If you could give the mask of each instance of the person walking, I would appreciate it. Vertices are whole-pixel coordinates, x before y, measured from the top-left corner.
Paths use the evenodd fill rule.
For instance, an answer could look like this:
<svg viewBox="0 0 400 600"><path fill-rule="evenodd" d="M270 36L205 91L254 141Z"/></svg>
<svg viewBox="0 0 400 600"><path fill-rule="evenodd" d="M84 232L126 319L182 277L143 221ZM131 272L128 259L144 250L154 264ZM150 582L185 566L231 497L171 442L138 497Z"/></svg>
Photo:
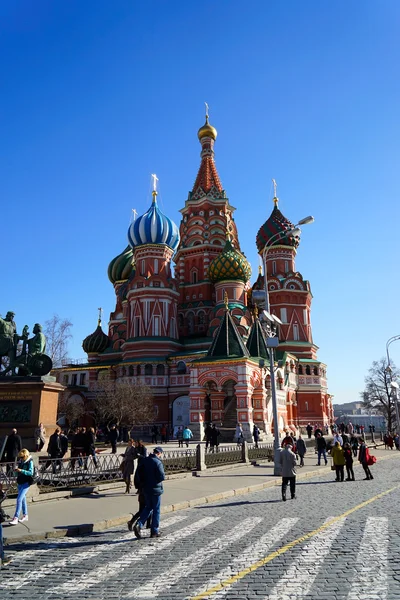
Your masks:
<svg viewBox="0 0 400 600"><path fill-rule="evenodd" d="M135 441L136 457L139 462L139 459L147 457L147 449L145 445L143 443L141 439Z"/></svg>
<svg viewBox="0 0 400 600"><path fill-rule="evenodd" d="M45 444L46 440L46 431L44 426L41 422L36 429L35 427L34 435L35 441L35 451L38 452L42 450Z"/></svg>
<svg viewBox="0 0 400 600"><path fill-rule="evenodd" d="M176 438L178 442L178 448L181 447L183 447L183 427L181 426L179 426L177 431L176 434Z"/></svg>
<svg viewBox="0 0 400 600"><path fill-rule="evenodd" d="M335 481L340 482L338 481L344 482L344 466L346 462L342 446L340 444L337 440L331 450L331 454L336 473L336 477Z"/></svg>
<svg viewBox="0 0 400 600"><path fill-rule="evenodd" d="M316 441L318 457L317 466L320 466L321 462L321 456L323 456L325 463L326 466L328 462L326 452L327 445L324 436L320 435L316 436Z"/></svg>
<svg viewBox="0 0 400 600"><path fill-rule="evenodd" d="M253 436L255 447L258 448L259 437L260 435L260 431L256 424L254 424L253 427Z"/></svg>
<svg viewBox="0 0 400 600"><path fill-rule="evenodd" d="M289 483L290 487L291 499L295 499L296 477L296 456L292 449L292 445L288 443L280 452L280 462L282 470L282 500L286 502L286 494L287 486Z"/></svg>
<svg viewBox="0 0 400 600"><path fill-rule="evenodd" d="M33 460L27 449L21 449L18 455L18 462L15 471L17 475L17 484L18 492L15 513L13 518L9 523L9 525L16 525L20 522L24 522L28 521L28 512L26 498L27 491L33 482L34 468ZM19 519L22 510L22 517Z"/></svg>
<svg viewBox="0 0 400 600"><path fill-rule="evenodd" d="M212 427L210 423L207 423L206 427L205 428L205 439L206 443L205 447L206 451L211 444L212 428Z"/></svg>
<svg viewBox="0 0 400 600"><path fill-rule="evenodd" d="M161 441L162 443L166 443L167 439L167 427L164 423L161 427L160 431L161 437Z"/></svg>
<svg viewBox="0 0 400 600"><path fill-rule="evenodd" d="M238 422L236 426L235 433L235 438L237 442L237 445L240 446L242 445L244 439L242 425L241 427L241 423Z"/></svg>
<svg viewBox="0 0 400 600"><path fill-rule="evenodd" d="M344 455L347 474L347 478L346 481L353 481L355 480L353 467L353 454L352 449L349 443L346 443L343 449Z"/></svg>
<svg viewBox="0 0 400 600"><path fill-rule="evenodd" d="M354 458L355 457L357 457L359 444L357 438L354 434L351 438L350 442Z"/></svg>
<svg viewBox="0 0 400 600"><path fill-rule="evenodd" d="M392 451L393 449L394 441L392 436L390 432L389 432L387 436L387 445Z"/></svg>
<svg viewBox="0 0 400 600"><path fill-rule="evenodd" d="M142 481L141 486L143 489L145 500L145 507L141 512L138 520L133 529L136 537L141 540L141 530L152 512L151 534L150 538L160 537L159 527L160 519L161 497L163 490L163 482L165 478L165 473L161 458L163 451L162 447L157 446L152 453L146 458L142 459L141 466L141 473Z"/></svg>
<svg viewBox="0 0 400 600"><path fill-rule="evenodd" d="M298 456L299 454L300 460L300 465L298 466L303 467L304 465L304 457L305 455L307 450L305 442L302 437L299 433L296 446Z"/></svg>
<svg viewBox="0 0 400 600"><path fill-rule="evenodd" d="M191 430L186 426L185 425L183 432L183 439L186 444L186 447L189 447L189 443L192 438L193 438L193 434Z"/></svg>
<svg viewBox="0 0 400 600"><path fill-rule="evenodd" d="M125 494L130 493L131 485L131 477L134 472L134 462L137 457L137 452L134 440L130 439L127 447L125 451L121 456L123 456L123 460L121 464L123 477L126 487Z"/></svg>
<svg viewBox="0 0 400 600"><path fill-rule="evenodd" d="M210 447L212 452L214 453L215 448L217 453L219 450L219 438L221 434L219 429L217 428L215 424L213 424L212 427L211 434Z"/></svg>
<svg viewBox="0 0 400 600"><path fill-rule="evenodd" d="M60 458L62 459L68 451L68 436L66 431L61 431L60 436L60 440L61 454Z"/></svg>
<svg viewBox="0 0 400 600"><path fill-rule="evenodd" d="M139 517L141 513L145 509L146 503L144 491L144 483L145 479L144 472L144 466L143 457L139 455L138 458L138 464L134 476L134 487L136 488L138 497L139 509L135 514L132 514L132 518L128 521L127 525L129 530L132 531L135 524ZM150 514L146 522L146 529L151 529L152 514Z"/></svg>
<svg viewBox="0 0 400 600"><path fill-rule="evenodd" d="M45 471L51 464L53 474L55 474L57 470L61 470L61 463L60 458L61 454L61 450L60 429L56 428L53 434L50 436L47 451L51 459L47 461L42 471Z"/></svg>
<svg viewBox="0 0 400 600"><path fill-rule="evenodd" d="M370 480L374 479L371 472L369 468L370 457L369 450L364 439L360 437L360 444L358 460L362 465L366 476L363 480Z"/></svg>
<svg viewBox="0 0 400 600"><path fill-rule="evenodd" d="M342 446L343 444L343 440L342 436L338 433L336 433L333 437L333 444L334 446L336 442L339 442L339 445Z"/></svg>
<svg viewBox="0 0 400 600"><path fill-rule="evenodd" d="M312 435L313 429L312 425L309 422L306 427L307 435L308 435L308 439L311 439Z"/></svg>
<svg viewBox="0 0 400 600"><path fill-rule="evenodd" d="M152 438L151 442L157 444L159 432L158 427L157 425L153 425L152 430L151 428Z"/></svg>
<svg viewBox="0 0 400 600"><path fill-rule="evenodd" d="M112 453L115 454L117 453L117 445L119 434L118 430L116 427L116 425L112 425L110 430L109 433L109 441L111 445Z"/></svg>
<svg viewBox="0 0 400 600"><path fill-rule="evenodd" d="M93 427L90 427L85 434L86 443L85 444L85 456L86 454L85 463L85 469L88 470L88 457L92 455L93 462L96 469L97 463L96 450L95 446L96 438L95 432Z"/></svg>
<svg viewBox="0 0 400 600"><path fill-rule="evenodd" d="M7 470L8 474L12 472L14 468L13 465L17 459L18 455L22 448L22 442L21 437L17 434L17 429L13 428L11 433L8 437L4 449L4 458L6 463L14 463L8 465Z"/></svg>

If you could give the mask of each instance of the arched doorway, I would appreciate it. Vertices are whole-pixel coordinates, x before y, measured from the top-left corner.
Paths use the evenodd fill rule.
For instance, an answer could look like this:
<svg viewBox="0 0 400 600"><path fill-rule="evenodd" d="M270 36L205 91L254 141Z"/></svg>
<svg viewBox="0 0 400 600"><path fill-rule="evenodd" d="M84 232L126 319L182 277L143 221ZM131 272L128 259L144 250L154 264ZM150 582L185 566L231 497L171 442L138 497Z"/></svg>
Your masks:
<svg viewBox="0 0 400 600"><path fill-rule="evenodd" d="M224 405L223 426L229 428L236 427L237 419L237 400L235 392L235 388L236 382L233 380L229 380L224 383L222 388L224 395Z"/></svg>
<svg viewBox="0 0 400 600"><path fill-rule="evenodd" d="M173 428L188 425L190 418L190 400L189 396L180 396L173 401L172 408L172 424Z"/></svg>

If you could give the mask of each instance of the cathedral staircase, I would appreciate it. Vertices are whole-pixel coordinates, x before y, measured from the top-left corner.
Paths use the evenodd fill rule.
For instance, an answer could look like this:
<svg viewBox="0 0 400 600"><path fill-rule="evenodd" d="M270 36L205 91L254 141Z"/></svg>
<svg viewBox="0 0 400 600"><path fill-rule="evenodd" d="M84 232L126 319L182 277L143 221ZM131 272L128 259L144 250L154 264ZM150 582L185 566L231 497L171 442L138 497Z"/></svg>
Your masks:
<svg viewBox="0 0 400 600"><path fill-rule="evenodd" d="M237 402L236 397L232 397L228 403L224 411L224 417L222 426L220 428L220 434L221 432L220 441L223 442L233 442L236 428L237 420Z"/></svg>

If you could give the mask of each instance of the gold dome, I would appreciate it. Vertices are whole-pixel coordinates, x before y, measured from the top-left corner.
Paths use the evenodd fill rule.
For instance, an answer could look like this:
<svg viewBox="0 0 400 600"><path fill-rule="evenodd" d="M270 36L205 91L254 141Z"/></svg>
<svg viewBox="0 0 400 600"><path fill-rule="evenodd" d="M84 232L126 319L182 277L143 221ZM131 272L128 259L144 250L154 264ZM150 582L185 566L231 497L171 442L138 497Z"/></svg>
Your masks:
<svg viewBox="0 0 400 600"><path fill-rule="evenodd" d="M214 140L216 139L217 135L217 131L214 127L209 124L208 119L208 115L206 115L206 121L204 125L198 130L198 137L200 141L205 137L210 137Z"/></svg>

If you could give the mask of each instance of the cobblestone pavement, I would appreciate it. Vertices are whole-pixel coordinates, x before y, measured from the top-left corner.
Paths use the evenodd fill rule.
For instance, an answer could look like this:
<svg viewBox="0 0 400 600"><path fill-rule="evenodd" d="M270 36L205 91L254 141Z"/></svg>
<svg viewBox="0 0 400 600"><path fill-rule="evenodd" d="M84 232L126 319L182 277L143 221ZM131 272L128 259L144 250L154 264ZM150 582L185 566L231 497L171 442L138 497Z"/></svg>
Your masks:
<svg viewBox="0 0 400 600"><path fill-rule="evenodd" d="M400 599L400 511L398 499L400 492L400 453L387 460L381 460L373 467L374 481L364 481L362 468L355 467L356 482L335 483L333 473L297 482L297 499L281 502L279 487L163 516L161 538L137 540L127 529L118 528L80 538L16 545L6 548L13 561L0 571L0 599L96 599L133 598L169 600L199 600L203 598L234 600L256 599L265 600L291 600L300 598L330 600L367 600Z"/></svg>

